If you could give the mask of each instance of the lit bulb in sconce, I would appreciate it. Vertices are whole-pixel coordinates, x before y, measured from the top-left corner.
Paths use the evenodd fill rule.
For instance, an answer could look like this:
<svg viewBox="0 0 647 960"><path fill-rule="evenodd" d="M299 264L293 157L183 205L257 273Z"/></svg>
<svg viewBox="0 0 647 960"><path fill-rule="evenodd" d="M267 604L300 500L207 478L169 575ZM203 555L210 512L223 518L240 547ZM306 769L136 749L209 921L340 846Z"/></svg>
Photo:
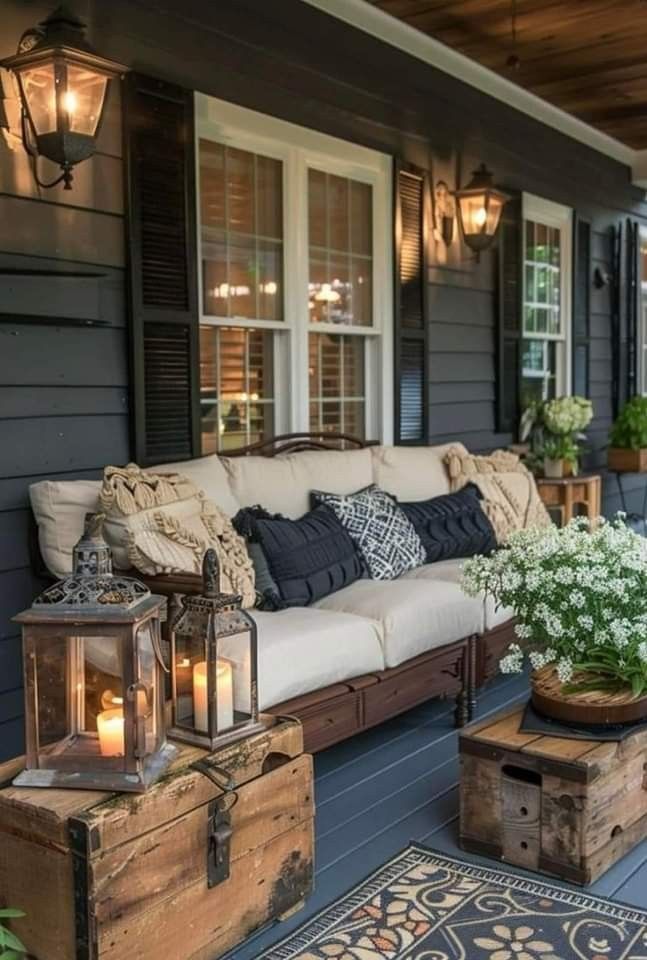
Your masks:
<svg viewBox="0 0 647 960"><path fill-rule="evenodd" d="M76 94L73 90L68 90L63 94L62 101L63 109L70 115L75 114L78 108L78 99Z"/></svg>

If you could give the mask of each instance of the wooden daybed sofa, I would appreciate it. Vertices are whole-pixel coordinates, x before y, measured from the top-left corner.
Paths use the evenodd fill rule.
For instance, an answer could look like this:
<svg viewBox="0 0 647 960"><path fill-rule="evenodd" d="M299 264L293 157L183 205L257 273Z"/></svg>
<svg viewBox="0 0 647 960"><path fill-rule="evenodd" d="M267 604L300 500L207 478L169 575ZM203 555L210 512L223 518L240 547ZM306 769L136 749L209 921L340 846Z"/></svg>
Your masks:
<svg viewBox="0 0 647 960"><path fill-rule="evenodd" d="M511 616L483 598L467 598L460 589L460 561L449 560L417 568L395 581L358 581L309 607L272 613L253 611L259 629L259 694L261 708L267 712L298 717L303 722L306 749L314 753L436 696L456 698L456 723L461 726L472 716L477 688L495 675L500 655L514 637ZM156 472L182 472L231 516L241 507L261 504L270 511L297 518L308 509L311 488L348 493L374 483L403 500L423 500L449 491L449 481L443 459L448 447L388 447L362 443L350 437L324 437L298 433L229 453L155 467ZM32 503L39 528L41 553L50 570L60 570L62 559L51 557L51 526L63 514L81 529L84 514L96 507L92 496L98 497L100 481L43 482L31 488ZM180 594L200 590L200 579L189 574L145 578L154 591L169 597L171 605L178 603Z"/></svg>

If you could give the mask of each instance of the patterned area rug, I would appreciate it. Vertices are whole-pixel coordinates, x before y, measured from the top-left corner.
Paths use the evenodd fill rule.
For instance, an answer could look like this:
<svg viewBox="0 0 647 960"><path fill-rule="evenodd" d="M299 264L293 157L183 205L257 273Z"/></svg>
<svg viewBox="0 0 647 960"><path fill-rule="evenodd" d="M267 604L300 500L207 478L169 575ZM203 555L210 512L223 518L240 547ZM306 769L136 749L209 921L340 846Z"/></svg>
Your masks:
<svg viewBox="0 0 647 960"><path fill-rule="evenodd" d="M647 911L639 911L557 885L533 881L499 870L480 867L413 845L267 953L258 960L647 960Z"/></svg>

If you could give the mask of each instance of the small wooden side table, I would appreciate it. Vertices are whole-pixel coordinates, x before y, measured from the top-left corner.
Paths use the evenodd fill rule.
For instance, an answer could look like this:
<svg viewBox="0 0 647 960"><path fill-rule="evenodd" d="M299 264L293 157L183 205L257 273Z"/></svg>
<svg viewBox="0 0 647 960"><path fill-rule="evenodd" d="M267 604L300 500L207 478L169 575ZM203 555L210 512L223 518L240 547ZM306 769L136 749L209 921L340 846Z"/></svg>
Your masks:
<svg viewBox="0 0 647 960"><path fill-rule="evenodd" d="M592 882L647 836L647 792L644 788L647 731L637 732L618 742L576 739L520 731L524 707L518 706L465 728L459 738L461 769L460 796L460 842L462 849L583 885Z"/></svg>
<svg viewBox="0 0 647 960"><path fill-rule="evenodd" d="M591 520L595 520L601 515L601 475L589 475L560 478L537 478L537 484L539 495L547 508L559 508L561 515L562 526L566 524L574 517L574 506L577 504L585 507L585 515Z"/></svg>

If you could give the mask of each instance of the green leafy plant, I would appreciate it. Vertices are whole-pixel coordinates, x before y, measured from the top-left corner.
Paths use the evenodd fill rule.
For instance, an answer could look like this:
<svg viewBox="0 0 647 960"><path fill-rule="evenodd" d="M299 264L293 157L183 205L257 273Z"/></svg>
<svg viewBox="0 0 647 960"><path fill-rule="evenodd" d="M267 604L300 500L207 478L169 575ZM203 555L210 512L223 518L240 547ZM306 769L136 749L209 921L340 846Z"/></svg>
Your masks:
<svg viewBox="0 0 647 960"><path fill-rule="evenodd" d="M23 960L27 953L27 949L16 935L11 931L7 927L2 921L9 919L17 919L25 916L24 912L14 908L0 908L0 960Z"/></svg>
<svg viewBox="0 0 647 960"><path fill-rule="evenodd" d="M635 396L625 404L612 427L610 435L611 446L624 449L637 450L647 447L647 397Z"/></svg>
<svg viewBox="0 0 647 960"><path fill-rule="evenodd" d="M565 460L571 464L576 474L582 450L582 442L585 438L584 430L591 422L593 415L593 408L590 400L579 396L564 396L547 401L532 401L524 411L521 421L521 439L529 441L530 450L527 464L535 471L541 470L544 459Z"/></svg>
<svg viewBox="0 0 647 960"><path fill-rule="evenodd" d="M526 529L512 534L504 547L488 557L476 557L464 562L463 588L474 597L484 592L492 596L498 605L512 608L517 616L516 633L520 643L512 644L499 666L503 673L521 672L526 654L535 670L552 663L568 692L597 689L632 690L634 697L647 692L647 540L627 527L620 514L612 523L602 522L590 533L587 521L577 518L563 528Z"/></svg>

